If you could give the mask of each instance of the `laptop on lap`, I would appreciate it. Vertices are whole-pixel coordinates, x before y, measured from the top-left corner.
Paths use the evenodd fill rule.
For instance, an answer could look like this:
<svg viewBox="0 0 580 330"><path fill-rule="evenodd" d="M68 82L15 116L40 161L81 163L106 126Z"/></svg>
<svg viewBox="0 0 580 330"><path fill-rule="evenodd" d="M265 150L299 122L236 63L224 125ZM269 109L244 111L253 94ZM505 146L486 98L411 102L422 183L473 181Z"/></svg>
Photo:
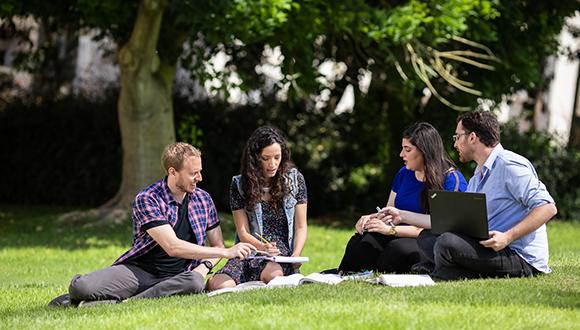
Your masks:
<svg viewBox="0 0 580 330"><path fill-rule="evenodd" d="M475 238L484 239L489 238L486 202L486 198L485 194L435 190L428 190L428 199L430 210L432 232L435 234L441 234L445 232L452 232L467 235Z"/></svg>

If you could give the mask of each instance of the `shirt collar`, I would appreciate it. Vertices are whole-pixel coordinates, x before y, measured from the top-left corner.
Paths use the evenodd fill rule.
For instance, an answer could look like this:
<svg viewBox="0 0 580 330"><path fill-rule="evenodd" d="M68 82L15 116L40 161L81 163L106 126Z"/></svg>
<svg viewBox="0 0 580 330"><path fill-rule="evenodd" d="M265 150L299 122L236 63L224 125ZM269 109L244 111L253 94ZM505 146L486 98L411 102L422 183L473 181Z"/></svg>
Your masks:
<svg viewBox="0 0 580 330"><path fill-rule="evenodd" d="M481 172L486 173L490 170L492 169L494 163L498 156L504 149L500 142L494 148L486 160L483 165L483 168L478 167L476 171L477 172Z"/></svg>
<svg viewBox="0 0 580 330"><path fill-rule="evenodd" d="M174 198L173 195L170 190L167 181L167 176L165 176L165 178L163 180L163 185L162 183L163 191L163 198L166 200L168 204L178 204ZM187 199L187 194L186 197Z"/></svg>

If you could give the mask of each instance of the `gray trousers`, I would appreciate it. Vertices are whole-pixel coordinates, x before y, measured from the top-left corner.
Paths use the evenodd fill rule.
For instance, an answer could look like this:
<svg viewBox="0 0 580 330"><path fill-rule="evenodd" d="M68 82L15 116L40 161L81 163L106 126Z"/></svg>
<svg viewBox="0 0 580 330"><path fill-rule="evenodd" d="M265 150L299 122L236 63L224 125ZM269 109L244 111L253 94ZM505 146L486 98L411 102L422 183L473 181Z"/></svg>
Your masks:
<svg viewBox="0 0 580 330"><path fill-rule="evenodd" d="M140 298L154 298L167 296L188 294L202 292L205 286L203 276L197 272L193 271L186 271L171 277L164 277L160 278L153 275L134 265L123 265L121 264L98 270L85 275L75 275L72 280L69 287L69 293L71 301L77 303L81 301L110 300L123 300L129 298L137 299Z"/></svg>

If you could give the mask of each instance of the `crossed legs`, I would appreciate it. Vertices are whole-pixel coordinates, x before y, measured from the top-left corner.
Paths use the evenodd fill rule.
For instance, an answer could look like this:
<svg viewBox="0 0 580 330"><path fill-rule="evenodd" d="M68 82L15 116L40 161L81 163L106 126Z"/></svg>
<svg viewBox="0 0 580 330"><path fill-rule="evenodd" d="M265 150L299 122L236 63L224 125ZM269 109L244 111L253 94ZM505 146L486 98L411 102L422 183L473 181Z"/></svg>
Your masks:
<svg viewBox="0 0 580 330"><path fill-rule="evenodd" d="M129 298L152 298L182 294L197 293L201 292L204 288L204 279L202 275L195 271L186 271L171 277L159 278L147 272L136 266L130 265L116 265L98 270L83 276L79 275L75 275L72 280L69 287L70 298L72 302L104 300L123 300Z"/></svg>
<svg viewBox="0 0 580 330"><path fill-rule="evenodd" d="M497 252L480 244L478 239L453 233L444 233L439 236L432 234L430 230L423 230L417 239L420 248L425 259L434 264L434 270L431 275L444 280L452 280L485 277L525 277L534 275L539 272L508 247Z"/></svg>
<svg viewBox="0 0 580 330"><path fill-rule="evenodd" d="M421 261L420 254L420 250L415 238L410 238L390 236L383 235L379 233L365 233L362 235L355 233L351 238L347 244L344 255L339 266L339 270L344 272L347 271L358 272L364 270L375 270L381 272L391 272L404 273L410 271L412 265Z"/></svg>

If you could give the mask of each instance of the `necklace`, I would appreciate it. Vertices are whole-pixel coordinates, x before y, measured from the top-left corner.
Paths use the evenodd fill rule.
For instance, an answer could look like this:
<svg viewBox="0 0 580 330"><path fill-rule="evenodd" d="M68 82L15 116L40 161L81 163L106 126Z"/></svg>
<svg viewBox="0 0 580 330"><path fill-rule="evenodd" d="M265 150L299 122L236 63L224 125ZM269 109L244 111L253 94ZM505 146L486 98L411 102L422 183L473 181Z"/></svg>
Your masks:
<svg viewBox="0 0 580 330"><path fill-rule="evenodd" d="M263 187L261 188L264 193L269 193L270 189L270 187Z"/></svg>

